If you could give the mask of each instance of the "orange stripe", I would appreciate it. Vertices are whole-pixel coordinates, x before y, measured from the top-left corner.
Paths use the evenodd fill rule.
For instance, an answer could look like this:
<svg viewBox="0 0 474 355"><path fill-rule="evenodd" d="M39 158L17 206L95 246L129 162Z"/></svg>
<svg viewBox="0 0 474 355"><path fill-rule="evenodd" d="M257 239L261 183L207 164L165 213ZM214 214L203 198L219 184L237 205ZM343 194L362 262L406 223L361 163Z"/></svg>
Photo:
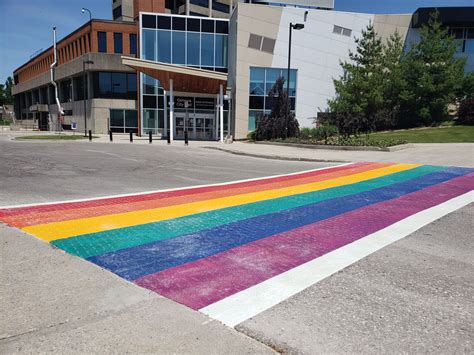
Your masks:
<svg viewBox="0 0 474 355"><path fill-rule="evenodd" d="M329 171L320 175L271 183L267 184L263 187L260 185L248 186L240 188L234 188L226 190L214 191L191 195L166 198L155 200L150 200L103 206L98 206L57 211L40 212L2 218L5 223L20 228L41 224L70 220L108 215L119 213L143 210L183 204L217 198L243 194L252 192L270 190L325 180L367 171L392 165L391 163L375 163L333 172Z"/></svg>

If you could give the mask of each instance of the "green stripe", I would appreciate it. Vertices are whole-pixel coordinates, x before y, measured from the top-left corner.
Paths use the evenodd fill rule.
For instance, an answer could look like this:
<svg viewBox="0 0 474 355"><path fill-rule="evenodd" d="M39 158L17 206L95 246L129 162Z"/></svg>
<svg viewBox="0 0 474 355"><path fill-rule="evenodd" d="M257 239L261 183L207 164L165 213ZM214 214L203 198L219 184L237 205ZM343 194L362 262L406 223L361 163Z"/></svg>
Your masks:
<svg viewBox="0 0 474 355"><path fill-rule="evenodd" d="M218 226L254 217L323 201L339 197L347 196L397 183L442 170L445 167L425 166L416 168L361 182L307 193L299 194L252 203L191 215L174 219L88 234L53 241L52 244L72 254L85 258L130 247L146 244L204 230Z"/></svg>

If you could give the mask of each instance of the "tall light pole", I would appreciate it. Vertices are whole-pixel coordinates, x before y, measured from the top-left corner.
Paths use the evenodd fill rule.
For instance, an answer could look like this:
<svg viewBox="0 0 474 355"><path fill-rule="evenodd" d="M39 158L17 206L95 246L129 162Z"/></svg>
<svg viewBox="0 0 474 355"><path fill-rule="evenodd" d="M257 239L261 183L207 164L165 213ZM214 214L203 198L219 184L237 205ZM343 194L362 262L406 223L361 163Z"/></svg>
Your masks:
<svg viewBox="0 0 474 355"><path fill-rule="evenodd" d="M86 64L94 64L94 62L90 60L83 60L83 92L84 112L84 123L85 135L83 136L87 137L87 116L86 112L87 104L87 93L86 89L87 85L86 72Z"/></svg>
<svg viewBox="0 0 474 355"><path fill-rule="evenodd" d="M291 54L291 48L292 34L292 30L300 30L304 29L304 24L296 23L297 24L290 23L289 26L289 41L288 58L287 79L287 94L288 100L291 106L289 91L290 87L290 76ZM287 113L286 117L285 132L285 138L289 137L288 136L288 125L290 110L288 110Z"/></svg>
<svg viewBox="0 0 474 355"><path fill-rule="evenodd" d="M87 8L82 8L81 11L83 13L85 13L86 10L89 14L90 22L92 19L91 11Z"/></svg>

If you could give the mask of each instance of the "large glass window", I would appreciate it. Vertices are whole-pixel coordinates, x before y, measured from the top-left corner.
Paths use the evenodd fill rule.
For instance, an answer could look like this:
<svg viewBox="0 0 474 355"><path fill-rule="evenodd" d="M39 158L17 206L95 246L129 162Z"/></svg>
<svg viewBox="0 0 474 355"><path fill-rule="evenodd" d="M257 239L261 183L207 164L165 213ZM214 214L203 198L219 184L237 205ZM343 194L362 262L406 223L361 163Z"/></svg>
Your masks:
<svg viewBox="0 0 474 355"><path fill-rule="evenodd" d="M228 58L228 20L214 19L202 19L179 16L159 15L155 16L151 15L142 15L142 33L143 37L141 58L160 62L191 66L216 71L227 72Z"/></svg>
<svg viewBox="0 0 474 355"><path fill-rule="evenodd" d="M123 53L123 47L122 42L123 44L122 37L122 33L114 33L114 53L118 54Z"/></svg>
<svg viewBox="0 0 474 355"><path fill-rule="evenodd" d="M120 17L122 16L122 6L119 6L114 9L113 10L113 19L115 20Z"/></svg>
<svg viewBox="0 0 474 355"><path fill-rule="evenodd" d="M286 90L287 69L279 68L272 68L250 67L250 74L249 97L249 113L248 130L254 130L258 114L266 114L270 113L273 107L275 99L269 96L269 94L277 79L282 76L285 78L285 84L284 89ZM297 71L296 69L290 69L290 85L289 89L290 103L290 107L293 112L295 110Z"/></svg>
<svg viewBox="0 0 474 355"><path fill-rule="evenodd" d="M137 99L137 79L135 73L111 72L95 72L93 76L94 92L94 98L106 98L129 99Z"/></svg>
<svg viewBox="0 0 474 355"><path fill-rule="evenodd" d="M200 6L205 7L207 8L209 5L209 0L190 0L190 3L196 5Z"/></svg>
<svg viewBox="0 0 474 355"><path fill-rule="evenodd" d="M108 52L107 51L107 45L106 32L97 32L98 42L98 51L104 53Z"/></svg>

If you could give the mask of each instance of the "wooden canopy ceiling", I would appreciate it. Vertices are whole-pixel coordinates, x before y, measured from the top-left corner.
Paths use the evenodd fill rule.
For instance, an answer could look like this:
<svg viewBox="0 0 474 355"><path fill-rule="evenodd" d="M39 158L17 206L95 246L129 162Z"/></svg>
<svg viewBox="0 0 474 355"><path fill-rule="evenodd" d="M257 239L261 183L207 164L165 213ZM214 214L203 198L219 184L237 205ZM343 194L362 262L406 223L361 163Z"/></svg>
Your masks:
<svg viewBox="0 0 474 355"><path fill-rule="evenodd" d="M213 71L170 64L146 60L130 57L122 56L122 63L154 78L158 79L165 90L170 91L170 79L173 79L173 90L180 92L204 93L213 94L219 94L220 85L223 85L225 91L227 80L227 74Z"/></svg>

